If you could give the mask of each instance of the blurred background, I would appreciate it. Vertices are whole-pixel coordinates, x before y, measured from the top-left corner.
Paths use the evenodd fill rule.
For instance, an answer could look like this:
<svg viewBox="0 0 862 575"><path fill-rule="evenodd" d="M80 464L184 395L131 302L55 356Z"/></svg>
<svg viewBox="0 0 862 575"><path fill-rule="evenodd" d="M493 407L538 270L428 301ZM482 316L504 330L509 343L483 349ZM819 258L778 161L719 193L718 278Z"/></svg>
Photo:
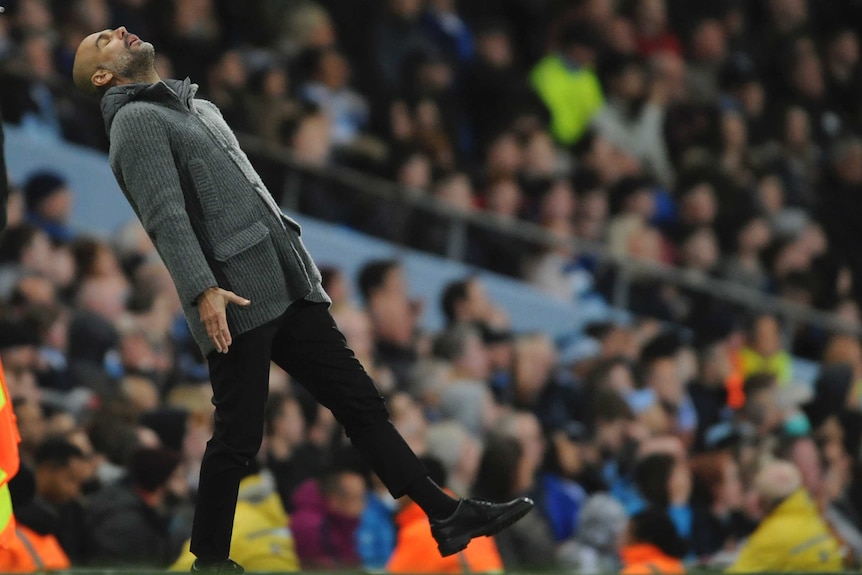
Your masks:
<svg viewBox="0 0 862 575"><path fill-rule="evenodd" d="M10 181L10 225L0 238L0 352L21 434L22 470L10 484L17 520L36 550L73 566L144 565L189 569L189 535L199 464L213 421L206 367L187 329L170 276L112 179L100 106L72 89L71 69L78 42L94 31L123 26L156 47L156 68L162 78L192 78L200 96L217 104L278 203L303 223L303 238L320 266L338 325L388 401L393 421L439 481L458 495L500 499L530 494L538 508L514 527L444 562L437 554L424 519L409 501L394 501L352 451L336 421L284 372L272 367L265 445L241 490L232 556L250 570L351 569L397 572L450 572L546 569L602 574L651 564L664 573L682 569L817 570L858 567L862 554L862 331L859 306L862 280L862 79L859 0L461 0L5 0L0 18L0 100ZM779 557L783 563L752 563L757 557ZM812 539L828 545L800 553Z"/></svg>

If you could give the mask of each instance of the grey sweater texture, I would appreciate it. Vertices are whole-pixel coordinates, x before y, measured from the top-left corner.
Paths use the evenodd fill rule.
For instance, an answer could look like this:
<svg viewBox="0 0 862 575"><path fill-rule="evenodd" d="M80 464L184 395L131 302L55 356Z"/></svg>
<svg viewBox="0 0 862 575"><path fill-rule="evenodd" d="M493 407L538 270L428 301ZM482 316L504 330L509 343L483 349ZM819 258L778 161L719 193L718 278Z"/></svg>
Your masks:
<svg viewBox="0 0 862 575"><path fill-rule="evenodd" d="M281 212L214 104L195 97L197 86L186 80L166 80L152 84L129 84L108 89L100 103L110 143L109 161L120 187L147 232L174 280L191 331L204 356L215 350L196 309L196 298L208 288L218 286L251 300L249 307L227 304L227 322L233 337L277 318L296 300L330 302L321 285L320 273L300 240L301 226Z"/></svg>

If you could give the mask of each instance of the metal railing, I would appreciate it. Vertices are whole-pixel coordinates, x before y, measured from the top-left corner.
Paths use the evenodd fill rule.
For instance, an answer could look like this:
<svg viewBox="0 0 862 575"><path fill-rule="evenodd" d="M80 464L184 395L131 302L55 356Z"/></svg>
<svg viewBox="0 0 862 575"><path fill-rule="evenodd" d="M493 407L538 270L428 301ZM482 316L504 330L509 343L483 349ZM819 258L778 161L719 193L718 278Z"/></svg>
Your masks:
<svg viewBox="0 0 862 575"><path fill-rule="evenodd" d="M448 232L445 256L461 261L466 253L467 231L469 226L499 234L530 245L553 247L565 246L572 249L574 253L589 254L605 264L610 264L618 270L614 285L612 303L616 308L627 309L629 288L633 281L645 279L660 281L688 291L725 301L753 311L774 313L781 318L787 334L793 333L798 325L806 325L832 333L845 333L862 337L862 329L846 322L836 315L782 299L734 282L714 278L692 270L648 262L612 253L606 245L597 242L561 238L530 222L503 219L487 213L461 211L439 201L429 195L407 193L404 187L394 182L346 167L337 165L320 166L299 161L288 148L276 146L259 137L238 134L241 145L250 157L267 159L294 171L339 184L364 196L393 203L404 209L412 209L433 214L447 222ZM282 202L286 207L296 209L299 191L287 185Z"/></svg>

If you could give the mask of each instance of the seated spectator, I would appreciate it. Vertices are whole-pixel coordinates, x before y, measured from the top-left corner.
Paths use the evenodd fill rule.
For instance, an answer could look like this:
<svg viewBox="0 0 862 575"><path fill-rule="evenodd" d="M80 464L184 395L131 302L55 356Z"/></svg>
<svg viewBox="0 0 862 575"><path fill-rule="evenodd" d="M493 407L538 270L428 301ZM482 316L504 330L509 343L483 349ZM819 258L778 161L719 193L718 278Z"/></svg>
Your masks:
<svg viewBox="0 0 862 575"><path fill-rule="evenodd" d="M462 497L468 494L475 481L482 452L481 443L475 438L461 425L452 421L443 421L429 426L427 433L427 451L429 456L439 461L448 479L447 484L451 491Z"/></svg>
<svg viewBox="0 0 862 575"><path fill-rule="evenodd" d="M774 375L779 386L783 386L792 382L792 364L790 354L783 348L781 334L781 327L776 316L769 314L760 314L752 322L748 335L748 343L740 352L743 374L747 376L752 374L764 372Z"/></svg>
<svg viewBox="0 0 862 575"><path fill-rule="evenodd" d="M754 486L761 522L755 531L742 548L738 559L727 569L727 573L776 572L828 572L841 571L843 567L839 544L832 535L803 486L799 471L792 463L778 460L767 464L757 473Z"/></svg>
<svg viewBox="0 0 862 575"><path fill-rule="evenodd" d="M261 453L265 455L263 460L275 479L278 492L286 508L290 508L293 493L300 484L317 473L323 464L320 451L306 441L308 423L304 411L298 398L282 393L271 393L266 408L264 438Z"/></svg>
<svg viewBox="0 0 862 575"><path fill-rule="evenodd" d="M50 172L38 172L30 177L24 185L24 190L28 220L47 234L52 240L60 242L69 242L74 236L68 222L70 217L73 194L66 181L60 175Z"/></svg>
<svg viewBox="0 0 862 575"><path fill-rule="evenodd" d="M721 451L693 456L691 463L693 482L693 503L692 550L701 562L722 566L728 556L733 558L742 540L749 535L753 527L743 514L743 490L738 466L729 452Z"/></svg>
<svg viewBox="0 0 862 575"><path fill-rule="evenodd" d="M12 502L17 522L44 538L55 537L66 556L73 561L81 561L85 559L86 546L84 540L86 533L82 507L79 500L84 482L88 480L90 468L82 450L62 437L48 437L36 450L33 469L22 468L12 481L10 489L13 495Z"/></svg>
<svg viewBox="0 0 862 575"><path fill-rule="evenodd" d="M434 343L434 355L451 363L453 370L452 375L454 384L475 384L484 385L489 376L489 367L488 354L480 333L478 329L469 324L464 323L453 325L437 337Z"/></svg>
<svg viewBox="0 0 862 575"><path fill-rule="evenodd" d="M475 275L461 280L457 280L447 284L443 290L440 301L440 306L448 324L463 323L485 324L497 328L505 328L508 324L507 313L492 301L482 280Z"/></svg>
<svg viewBox="0 0 862 575"><path fill-rule="evenodd" d="M578 141L592 120L604 104L604 98L600 84L592 68L595 64L600 43L595 33L587 23L571 23L563 30L559 41L560 53L548 55L535 66L531 73L532 85L551 112L551 130L556 139L562 144L571 145Z"/></svg>
<svg viewBox="0 0 862 575"><path fill-rule="evenodd" d="M559 551L560 563L574 568L585 575L597 575L601 573L618 571L620 544L628 523L628 518L622 505L607 493L597 493L586 500L579 515L576 535L574 539L563 544Z"/></svg>
<svg viewBox="0 0 862 575"><path fill-rule="evenodd" d="M395 519L398 528L397 541L393 552L386 566L386 571L392 573L478 573L499 572L503 570L503 563L493 538L479 538L472 540L462 552L443 558L440 555L431 533L430 525L418 505L411 501L408 496L399 501L399 510ZM432 480L442 487L446 488L446 473L439 461L427 456L423 461Z"/></svg>
<svg viewBox="0 0 862 575"><path fill-rule="evenodd" d="M491 501L502 501L513 496L532 492L534 474L540 461L532 461L537 455L534 448L529 448L531 456L516 437L493 434L485 444L474 490L474 496ZM506 570L530 568L552 568L557 565L556 552L552 530L541 512L535 510L513 526L494 536Z"/></svg>
<svg viewBox="0 0 862 575"><path fill-rule="evenodd" d="M306 569L325 568L345 568L358 566L360 562L356 544L356 533L365 504L366 486L364 477L358 472L342 464L336 463L325 471L319 480L311 479L300 485L293 496L294 511L290 523L301 565Z"/></svg>
<svg viewBox="0 0 862 575"><path fill-rule="evenodd" d="M287 515L276 490L274 481L271 475L265 472L257 472L245 477L240 484L230 549L230 557L250 571L273 572L295 572L299 570L299 564ZM191 553L187 541L180 556L171 567L172 571L189 571L195 558Z"/></svg>
<svg viewBox="0 0 862 575"><path fill-rule="evenodd" d="M404 271L400 264L393 260L377 260L366 263L360 271L357 284L372 323L376 344L376 352L380 361L391 369L399 383L406 381L408 371L417 357L415 346L415 333L418 310L408 296Z"/></svg>
<svg viewBox="0 0 862 575"><path fill-rule="evenodd" d="M636 26L636 39L638 52L645 57L664 52L669 52L673 54L682 54L682 48L681 43L669 26L667 11L667 6L665 0L639 0L636 5L634 22Z"/></svg>
<svg viewBox="0 0 862 575"><path fill-rule="evenodd" d="M399 501L393 498L376 474L372 474L365 507L356 534L358 553L362 561L362 567L371 572L383 571L392 554L396 543L397 529L395 523L395 515L398 511Z"/></svg>
<svg viewBox="0 0 862 575"><path fill-rule="evenodd" d="M661 85L648 86L644 62L637 58L620 56L609 61L604 67L604 85L608 98L607 104L594 120L594 127L616 147L642 160L648 173L665 185L673 184L673 173L663 137L664 109L665 97Z"/></svg>
<svg viewBox="0 0 862 575"><path fill-rule="evenodd" d="M364 98L349 87L350 69L348 61L333 47L308 52L303 57L309 80L299 89L300 97L319 106L330 120L332 141L335 146L346 146L354 143L367 124L369 115L368 106Z"/></svg>
<svg viewBox="0 0 862 575"><path fill-rule="evenodd" d="M686 543L679 537L673 524L665 512L656 508L648 508L632 517L624 536L624 542L620 553L623 565L620 574L625 575L646 575L658 573L668 575L685 573L686 571L681 559L686 553Z"/></svg>
<svg viewBox="0 0 862 575"><path fill-rule="evenodd" d="M171 480L179 468L180 456L175 452L162 448L141 448L134 452L129 463L129 474L125 482L108 487L92 496L87 512L87 532L91 553L90 562L97 564L111 564L167 566L176 557L177 549L171 548L168 528L172 518L167 508Z"/></svg>
<svg viewBox="0 0 862 575"><path fill-rule="evenodd" d="M27 272L32 272L50 278L52 262L50 239L42 230L33 224L23 223L18 226L7 228L0 239L0 296L7 298L11 293L20 275Z"/></svg>
<svg viewBox="0 0 862 575"><path fill-rule="evenodd" d="M677 535L687 542L692 538L693 514L689 499L692 491L692 478L684 454L675 455L660 452L647 455L638 462L635 472L636 483L646 506L658 509L665 513L673 522Z"/></svg>
<svg viewBox="0 0 862 575"><path fill-rule="evenodd" d="M544 499L541 503L552 527L556 541L562 543L576 535L581 513L587 499L587 493L580 480L591 481L587 451L588 447L584 426L575 421L570 421L565 425L549 432L549 447L546 451L542 473L540 478Z"/></svg>

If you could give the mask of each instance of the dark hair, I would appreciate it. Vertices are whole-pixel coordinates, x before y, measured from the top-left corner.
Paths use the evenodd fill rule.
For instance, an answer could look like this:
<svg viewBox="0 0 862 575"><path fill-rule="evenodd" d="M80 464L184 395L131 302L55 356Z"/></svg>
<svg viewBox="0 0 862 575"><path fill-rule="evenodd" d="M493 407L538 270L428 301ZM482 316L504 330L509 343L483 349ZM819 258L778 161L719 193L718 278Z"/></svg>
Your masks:
<svg viewBox="0 0 862 575"><path fill-rule="evenodd" d="M16 226L7 228L4 233L0 234L0 263L18 263L23 252L32 242L36 235L40 232L39 228L26 222Z"/></svg>
<svg viewBox="0 0 862 575"><path fill-rule="evenodd" d="M341 269L336 266L330 265L319 266L319 270L321 274L321 284L324 290L328 291L327 289L332 283L341 273Z"/></svg>
<svg viewBox="0 0 862 575"><path fill-rule="evenodd" d="M492 435L486 444L482 455L473 492L475 496L486 500L498 502L508 500L514 495L516 474L523 451L520 443L516 439L506 436Z"/></svg>
<svg viewBox="0 0 862 575"><path fill-rule="evenodd" d="M318 483L321 493L325 495L331 495L337 493L340 488L340 481L343 476L349 474L354 474L362 476L367 481L366 466L358 450L350 445L346 445L335 449L329 461L320 474L318 478Z"/></svg>
<svg viewBox="0 0 862 575"><path fill-rule="evenodd" d="M692 501L702 506L709 507L717 500L716 492L725 483L725 468L734 461L731 454L728 450L721 450L695 455L691 460L691 466L693 482Z"/></svg>
<svg viewBox="0 0 862 575"><path fill-rule="evenodd" d="M647 456L638 462L635 469L635 482L642 496L649 504L665 508L669 503L669 482L675 463L675 457L665 453L655 453Z"/></svg>
<svg viewBox="0 0 862 575"><path fill-rule="evenodd" d="M776 382L776 378L774 374L765 372L758 372L747 377L743 383L743 390L746 396L747 397L755 394L761 391L773 388Z"/></svg>
<svg viewBox="0 0 862 575"><path fill-rule="evenodd" d="M433 355L447 361L455 361L464 356L468 339L472 334L481 337L479 330L471 324L467 323L457 323L452 325L436 337L433 343L432 350Z"/></svg>
<svg viewBox="0 0 862 575"><path fill-rule="evenodd" d="M648 543L657 547L667 555L681 559L688 553L687 544L680 536L675 526L666 512L660 508L649 507L630 518L630 534L638 542Z"/></svg>
<svg viewBox="0 0 862 575"><path fill-rule="evenodd" d="M468 284L472 281L472 277L451 282L445 287L441 297L440 303L442 311L447 320L450 324L455 321L456 305L467 299Z"/></svg>
<svg viewBox="0 0 862 575"><path fill-rule="evenodd" d="M71 250L79 276L84 277L91 275L99 254L100 249L103 245L100 241L94 238L86 237L75 239L71 246Z"/></svg>
<svg viewBox="0 0 862 575"><path fill-rule="evenodd" d="M155 491L164 485L177 468L181 460L180 455L175 451L164 448L138 448L132 453L129 464L129 477L133 485L147 492Z"/></svg>
<svg viewBox="0 0 862 575"><path fill-rule="evenodd" d="M303 124L307 120L318 116L322 113L320 107L315 103L303 100L299 101L299 108L297 112L285 118L281 123L278 130L280 141L286 145L290 145L292 140Z"/></svg>
<svg viewBox="0 0 862 575"><path fill-rule="evenodd" d="M37 449L34 458L37 467L47 466L53 468L63 468L67 467L72 459L84 459L84 454L79 447L73 444L63 437L56 436L47 438L43 442Z"/></svg>
<svg viewBox="0 0 862 575"><path fill-rule="evenodd" d="M565 49L577 46L584 46L595 50L600 48L602 44L602 40L592 25L585 22L575 21L569 23L560 31L559 38L559 44L561 48Z"/></svg>
<svg viewBox="0 0 862 575"><path fill-rule="evenodd" d="M385 260L374 260L369 262L361 268L358 277L358 287L364 301L368 303L373 292L384 284L390 271L400 266L399 261L392 259Z"/></svg>
<svg viewBox="0 0 862 575"><path fill-rule="evenodd" d="M269 435L273 433L273 427L274 423L281 415L286 405L291 401L297 401L289 395L284 393L274 393L269 395L265 408L264 416L265 434Z"/></svg>
<svg viewBox="0 0 862 575"><path fill-rule="evenodd" d="M604 389L597 389L594 393L592 402L592 410L594 421L612 422L622 419L629 421L635 419L632 411L628 404L615 391Z"/></svg>

